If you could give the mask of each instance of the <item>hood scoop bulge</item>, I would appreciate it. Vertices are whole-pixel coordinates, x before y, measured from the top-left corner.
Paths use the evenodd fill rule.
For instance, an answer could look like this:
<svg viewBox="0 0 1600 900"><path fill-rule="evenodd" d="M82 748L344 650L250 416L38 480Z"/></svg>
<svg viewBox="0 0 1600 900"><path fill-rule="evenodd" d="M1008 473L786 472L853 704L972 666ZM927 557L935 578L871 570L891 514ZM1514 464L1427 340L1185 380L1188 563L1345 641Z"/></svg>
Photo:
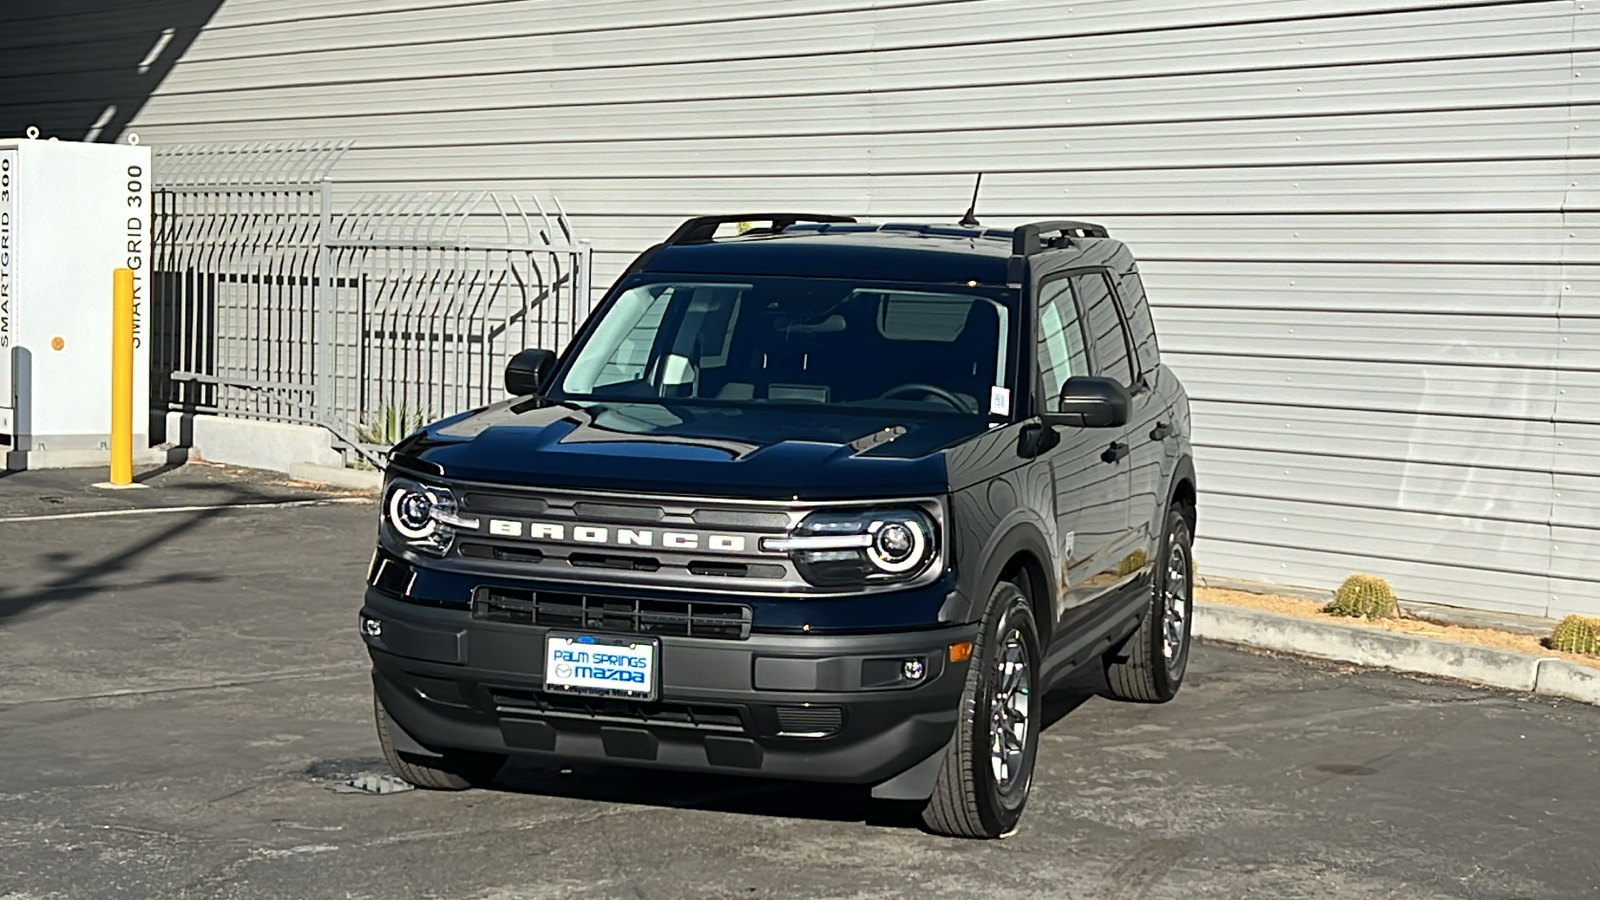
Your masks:
<svg viewBox="0 0 1600 900"><path fill-rule="evenodd" d="M877 430L854 440L848 445L858 454L868 452L876 448L891 443L907 433L908 429L901 425L896 425Z"/></svg>

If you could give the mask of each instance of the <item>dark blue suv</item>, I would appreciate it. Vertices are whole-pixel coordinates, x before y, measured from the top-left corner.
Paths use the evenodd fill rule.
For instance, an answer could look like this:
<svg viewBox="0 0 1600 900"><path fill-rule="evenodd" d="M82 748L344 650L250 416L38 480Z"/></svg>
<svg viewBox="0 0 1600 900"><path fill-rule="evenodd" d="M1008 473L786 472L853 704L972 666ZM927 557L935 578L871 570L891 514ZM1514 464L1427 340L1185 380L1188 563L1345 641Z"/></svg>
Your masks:
<svg viewBox="0 0 1600 900"><path fill-rule="evenodd" d="M1083 664L1101 665L1117 698L1162 703L1177 692L1187 666L1192 606L1191 541L1196 515L1188 401L1176 376L1162 365L1143 287L1131 252L1095 224L1052 220L1011 229L864 223L840 216L763 215L695 218L633 262L561 356L540 349L520 352L505 370L511 400L432 424L395 447L384 488L380 533L359 625L372 657L379 739L397 774L422 788L460 789L489 780L512 752L649 767L868 784L874 797L925 802L925 825L944 834L991 838L1015 829L1030 790L1046 689Z"/></svg>

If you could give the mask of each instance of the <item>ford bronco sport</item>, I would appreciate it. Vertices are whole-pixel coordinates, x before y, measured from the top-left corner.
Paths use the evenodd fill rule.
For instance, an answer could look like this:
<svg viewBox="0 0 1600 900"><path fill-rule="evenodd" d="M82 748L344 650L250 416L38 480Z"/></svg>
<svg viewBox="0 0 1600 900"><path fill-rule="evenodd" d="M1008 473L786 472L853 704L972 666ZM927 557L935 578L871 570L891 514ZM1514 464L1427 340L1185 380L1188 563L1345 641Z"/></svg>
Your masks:
<svg viewBox="0 0 1600 900"><path fill-rule="evenodd" d="M926 827L952 836L997 837L1015 828L1030 792L1046 690L1081 665L1103 665L1110 694L1134 702L1167 702L1181 685L1189 656L1195 497L1186 392L1161 360L1140 274L1128 249L1096 224L1051 220L1012 229L861 223L843 216L766 215L694 218L631 264L562 354L523 350L504 373L510 400L432 424L394 448L382 497L380 532L358 625L371 654L380 745L397 774L421 788L459 789L486 782L513 753L627 765L866 784L877 798L922 802Z"/></svg>

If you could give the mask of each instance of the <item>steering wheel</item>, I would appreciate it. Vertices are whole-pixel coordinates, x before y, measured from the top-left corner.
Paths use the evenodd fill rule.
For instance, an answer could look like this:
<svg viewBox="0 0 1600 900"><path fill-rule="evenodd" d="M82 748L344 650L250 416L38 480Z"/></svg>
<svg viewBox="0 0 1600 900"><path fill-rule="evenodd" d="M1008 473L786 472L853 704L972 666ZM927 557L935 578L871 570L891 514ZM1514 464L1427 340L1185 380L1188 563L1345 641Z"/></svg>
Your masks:
<svg viewBox="0 0 1600 900"><path fill-rule="evenodd" d="M889 399L906 394L920 394L937 399L959 412L970 412L968 406L961 398L949 391L939 386L926 383L905 383L892 388L880 395L880 399Z"/></svg>

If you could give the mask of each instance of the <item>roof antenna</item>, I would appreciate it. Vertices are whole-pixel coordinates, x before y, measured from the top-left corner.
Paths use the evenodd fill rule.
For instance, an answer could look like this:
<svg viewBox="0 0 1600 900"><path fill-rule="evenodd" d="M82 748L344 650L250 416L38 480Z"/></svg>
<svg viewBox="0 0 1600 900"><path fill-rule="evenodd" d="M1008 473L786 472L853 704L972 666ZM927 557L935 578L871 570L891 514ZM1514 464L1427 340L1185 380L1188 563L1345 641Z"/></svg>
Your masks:
<svg viewBox="0 0 1600 900"><path fill-rule="evenodd" d="M983 176L982 172L976 175L976 182L973 194L972 202L964 216L958 224L965 227L980 227L980 223L975 214L976 206Z"/></svg>

